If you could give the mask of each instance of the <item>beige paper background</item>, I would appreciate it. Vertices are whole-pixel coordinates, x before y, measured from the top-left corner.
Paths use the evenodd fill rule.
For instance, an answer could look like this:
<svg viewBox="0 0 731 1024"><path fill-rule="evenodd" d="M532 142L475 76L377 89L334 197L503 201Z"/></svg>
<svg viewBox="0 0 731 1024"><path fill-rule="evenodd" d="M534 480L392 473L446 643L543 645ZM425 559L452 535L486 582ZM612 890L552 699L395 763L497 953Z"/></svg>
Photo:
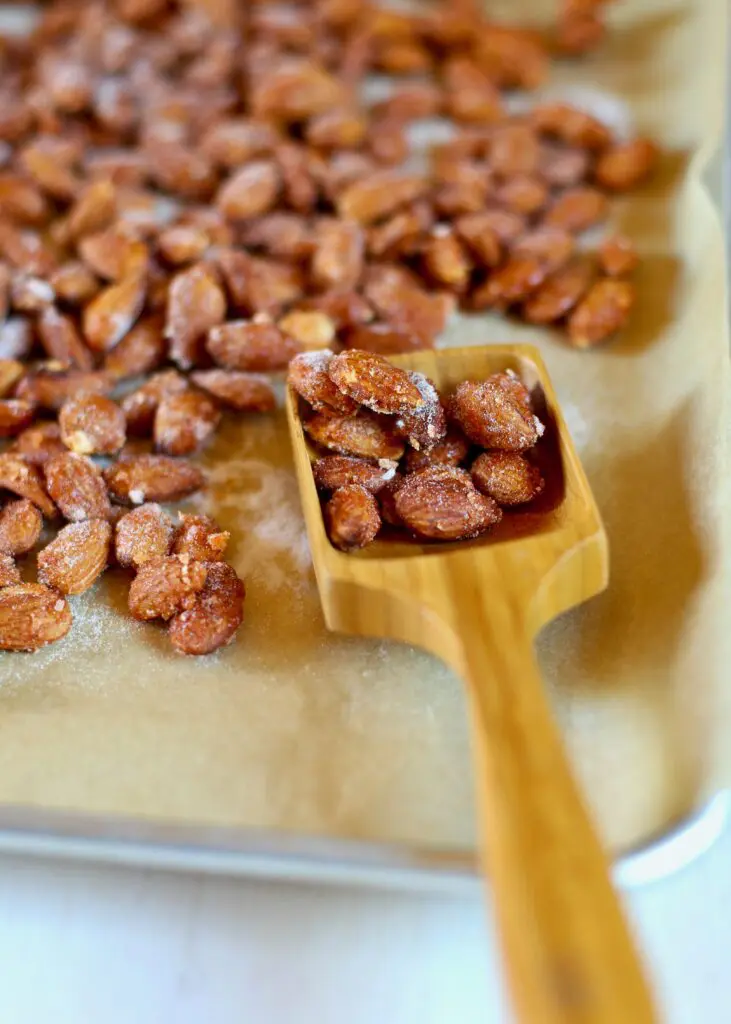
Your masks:
<svg viewBox="0 0 731 1024"><path fill-rule="evenodd" d="M645 256L637 281L642 301L630 328L612 345L593 353L573 353L557 336L482 317L454 322L448 343L535 341L543 351L607 524L612 550L612 582L608 593L550 626L539 642L540 656L575 765L607 838L618 851L645 840L682 815L729 775L731 633L727 496L728 348L723 241L718 217L701 183L703 166L720 139L723 118L725 21L724 0L650 0L613 6L615 33L599 55L555 74L549 91L583 101L626 129L629 122L659 138L669 152L653 185L617 204L613 220L636 239ZM401 844L422 849L470 850L473 844L471 771L463 697L457 680L429 656L397 645L329 636L323 628L290 461L283 415L273 421L253 419L227 429L205 460L212 468L211 495L194 503L216 515L233 534L233 562L248 581L247 617L237 645L204 661L185 660L172 654L161 630L135 623L125 614L124 577L111 573L90 593L74 600L75 628L65 641L37 655L0 655L0 803L176 823L250 827ZM520 11L546 13L546 2L525 2ZM501 5L514 18L516 3Z"/></svg>

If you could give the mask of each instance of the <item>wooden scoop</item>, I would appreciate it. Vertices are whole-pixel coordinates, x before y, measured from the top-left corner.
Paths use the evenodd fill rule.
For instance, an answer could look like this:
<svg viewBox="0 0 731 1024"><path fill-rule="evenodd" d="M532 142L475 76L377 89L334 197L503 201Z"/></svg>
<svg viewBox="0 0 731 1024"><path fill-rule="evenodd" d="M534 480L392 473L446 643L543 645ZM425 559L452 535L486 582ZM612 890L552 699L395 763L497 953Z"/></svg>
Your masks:
<svg viewBox="0 0 731 1024"><path fill-rule="evenodd" d="M574 779L549 706L533 650L533 637L550 619L604 590L608 581L607 540L597 507L566 427L543 361L533 346L517 345L425 351L392 358L395 364L427 374L443 395L464 380L482 380L499 370L514 369L531 391L535 410L547 427L536 451L548 486L528 511L506 514L496 532L473 541L431 545L410 541L378 541L357 554L342 553L329 543L311 470L311 453L301 425L298 398L290 389L287 409L301 496L325 620L332 631L396 639L420 646L446 661L466 682L473 718L484 866L491 880L499 930L517 1017L524 1024L643 1024L657 1020L629 930L610 880L608 863Z"/></svg>

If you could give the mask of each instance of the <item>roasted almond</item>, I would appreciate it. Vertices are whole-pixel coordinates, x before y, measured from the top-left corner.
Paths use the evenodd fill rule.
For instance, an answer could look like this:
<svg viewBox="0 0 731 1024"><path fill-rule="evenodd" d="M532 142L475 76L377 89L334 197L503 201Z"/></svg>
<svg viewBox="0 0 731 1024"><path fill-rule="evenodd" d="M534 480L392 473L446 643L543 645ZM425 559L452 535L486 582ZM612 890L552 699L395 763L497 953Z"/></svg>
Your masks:
<svg viewBox="0 0 731 1024"><path fill-rule="evenodd" d="M93 519L88 521L71 523L61 529L55 538L38 554L38 577L40 582L63 594L79 594L90 588L107 566L112 532L110 524L102 519Z"/></svg>
<svg viewBox="0 0 731 1024"><path fill-rule="evenodd" d="M58 593L38 583L21 583L0 589L0 649L14 651L35 651L64 637L72 626L72 614L66 599Z"/></svg>

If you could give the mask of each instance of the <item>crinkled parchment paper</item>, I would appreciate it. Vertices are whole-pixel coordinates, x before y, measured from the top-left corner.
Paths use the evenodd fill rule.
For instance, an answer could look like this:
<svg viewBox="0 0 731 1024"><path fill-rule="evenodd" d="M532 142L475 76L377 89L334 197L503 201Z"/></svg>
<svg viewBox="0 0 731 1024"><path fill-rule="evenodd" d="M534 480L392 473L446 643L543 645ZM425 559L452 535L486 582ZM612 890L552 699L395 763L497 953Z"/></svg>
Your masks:
<svg viewBox="0 0 731 1024"><path fill-rule="evenodd" d="M571 352L559 336L484 317L454 321L446 343L533 340L543 351L607 524L613 557L610 591L547 628L539 643L540 657L576 767L607 837L617 851L645 840L681 816L724 779L723 738L730 726L731 612L726 498L728 367L724 252L719 218L702 184L703 168L720 139L723 117L725 0L638 0L611 7L616 30L599 55L555 73L549 92L586 104L626 131L630 124L659 138L668 152L653 184L616 204L614 222L637 240L644 257L637 281L641 299L631 326L617 341L594 353ZM290 461L284 418L254 419L229 428L206 457L212 480L210 495L192 504L216 515L233 536L233 563L248 582L247 616L238 644L206 660L185 660L172 653L162 630L133 622L125 613L125 581L111 573L92 592L74 600L75 628L64 641L35 656L0 655L0 803L193 825L212 824L404 844L413 849L471 851L473 841L471 768L463 694L457 678L427 655L402 646L330 636L323 627ZM508 15L546 13L546 1L502 4Z"/></svg>

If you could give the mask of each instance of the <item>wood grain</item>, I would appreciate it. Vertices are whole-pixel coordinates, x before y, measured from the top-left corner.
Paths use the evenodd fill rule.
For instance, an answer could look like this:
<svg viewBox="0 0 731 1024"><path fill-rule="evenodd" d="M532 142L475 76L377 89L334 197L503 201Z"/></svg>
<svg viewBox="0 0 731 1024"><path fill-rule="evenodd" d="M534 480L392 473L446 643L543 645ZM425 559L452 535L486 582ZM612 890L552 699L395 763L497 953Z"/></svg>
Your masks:
<svg viewBox="0 0 731 1024"><path fill-rule="evenodd" d="M607 542L599 513L572 443L542 359L532 346L517 345L421 352L395 358L394 363L426 373L444 394L464 379L480 380L506 367L515 370L531 390L535 407L548 426L538 450L549 485L541 502L529 512L509 515L494 534L471 542L441 545L379 541L356 555L339 553L327 539L310 466L311 454L300 425L298 399L290 392L287 407L300 491L324 614L329 629L352 634L392 638L421 646L446 661L464 678L472 711L485 868L491 879L503 951L518 1020L527 1024L648 1024L656 1018L630 933L610 878L607 861L573 777L544 690L531 648L534 635L549 619L604 590L608 580Z"/></svg>

